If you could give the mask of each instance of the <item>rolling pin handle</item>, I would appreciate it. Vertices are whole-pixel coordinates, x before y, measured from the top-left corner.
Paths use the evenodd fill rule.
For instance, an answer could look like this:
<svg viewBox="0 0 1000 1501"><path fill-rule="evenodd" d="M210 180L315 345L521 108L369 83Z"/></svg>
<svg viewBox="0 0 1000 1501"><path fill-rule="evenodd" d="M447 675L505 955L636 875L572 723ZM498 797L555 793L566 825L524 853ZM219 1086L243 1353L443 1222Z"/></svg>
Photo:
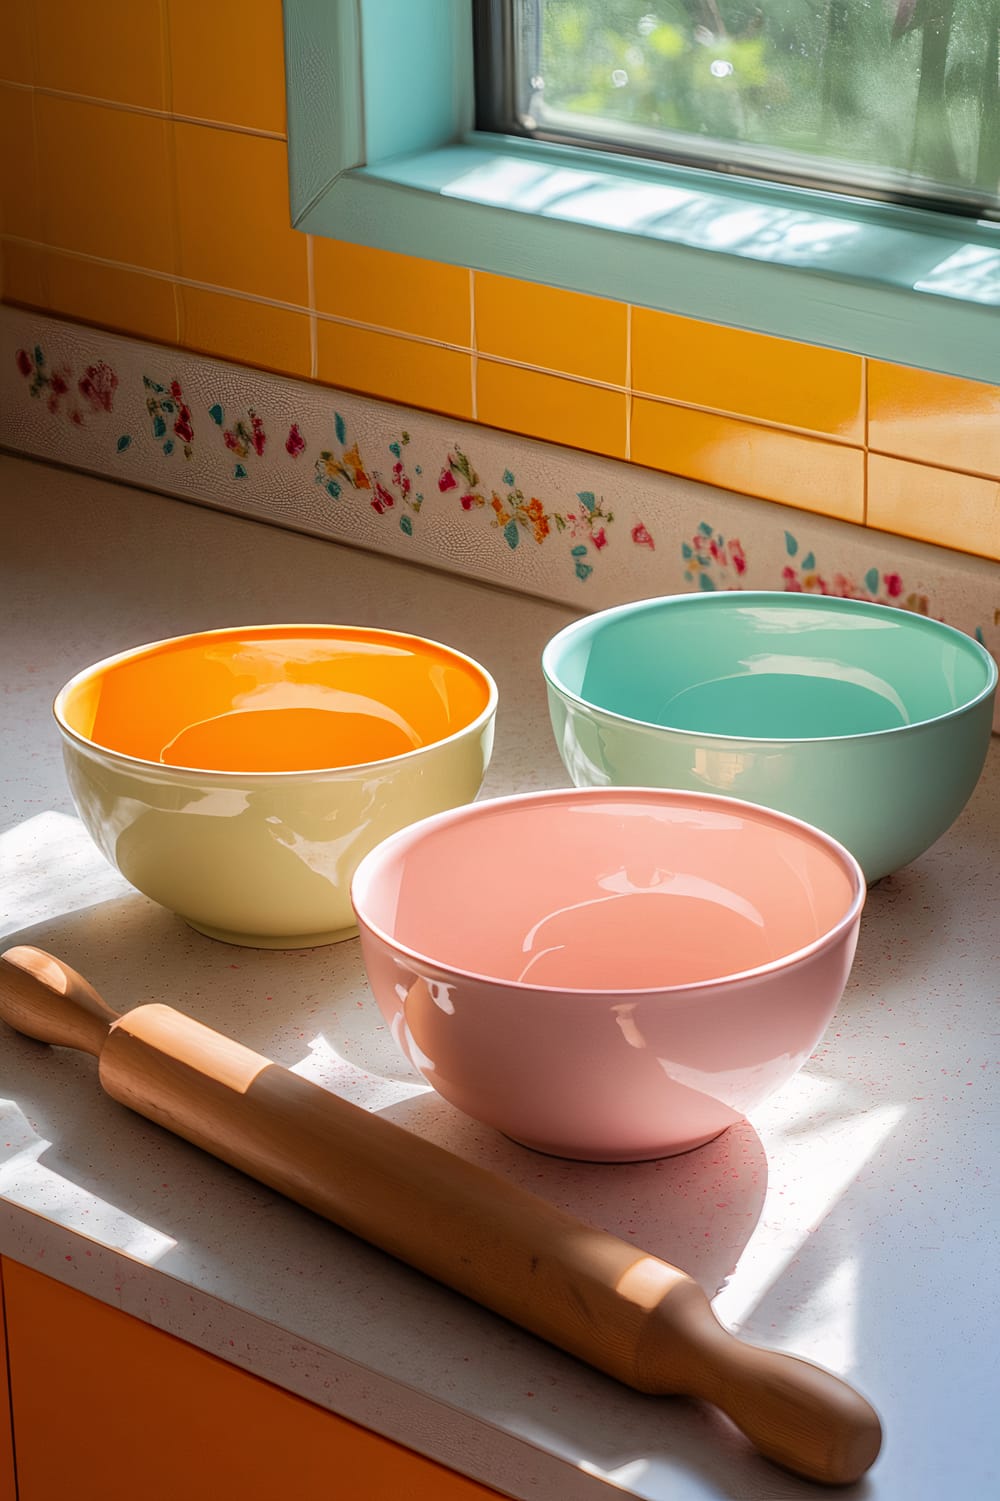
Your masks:
<svg viewBox="0 0 1000 1501"><path fill-rule="evenodd" d="M827 1485L852 1485L872 1465L882 1445L880 1418L865 1398L846 1382L824 1368L793 1355L745 1343L720 1325L702 1289L690 1280L673 1292L670 1325L646 1356L660 1352L660 1388L708 1400L725 1413L765 1457L792 1472ZM654 1376L655 1363L646 1375Z"/></svg>
<svg viewBox="0 0 1000 1501"><path fill-rule="evenodd" d="M41 1042L78 1049L99 1057L110 1028L119 1018L93 987L74 970L51 955L30 946L15 946L0 954L0 1017L16 1030Z"/></svg>

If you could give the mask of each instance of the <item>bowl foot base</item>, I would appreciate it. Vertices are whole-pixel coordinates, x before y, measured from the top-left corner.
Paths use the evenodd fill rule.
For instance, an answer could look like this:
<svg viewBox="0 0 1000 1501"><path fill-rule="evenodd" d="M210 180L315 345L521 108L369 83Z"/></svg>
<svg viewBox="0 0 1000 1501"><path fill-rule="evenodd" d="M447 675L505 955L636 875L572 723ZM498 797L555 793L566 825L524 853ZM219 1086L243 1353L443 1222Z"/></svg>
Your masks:
<svg viewBox="0 0 1000 1501"><path fill-rule="evenodd" d="M710 1133L668 1147L641 1149L634 1151L572 1151L560 1149L530 1141L504 1133L516 1144L541 1154L566 1160L606 1163L618 1163L652 1161L684 1154L705 1145L721 1136L729 1128L729 1124Z"/></svg>
<svg viewBox="0 0 1000 1501"><path fill-rule="evenodd" d="M260 935L233 932L196 923L188 919L184 919L192 929L209 938L232 945L260 949L272 949L287 950L323 946L358 937L358 929L355 924L339 929L313 933L282 936Z"/></svg>

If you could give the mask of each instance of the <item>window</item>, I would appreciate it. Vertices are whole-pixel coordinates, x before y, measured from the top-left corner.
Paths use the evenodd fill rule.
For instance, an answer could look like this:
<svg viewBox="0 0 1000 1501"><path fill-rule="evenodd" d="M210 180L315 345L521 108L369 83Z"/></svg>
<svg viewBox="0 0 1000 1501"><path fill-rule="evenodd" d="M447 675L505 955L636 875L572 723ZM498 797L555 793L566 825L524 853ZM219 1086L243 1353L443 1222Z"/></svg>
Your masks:
<svg viewBox="0 0 1000 1501"><path fill-rule="evenodd" d="M513 0L476 0L477 122L483 129L626 152L668 161L1000 219L1000 6L996 0Z"/></svg>
<svg viewBox="0 0 1000 1501"><path fill-rule="evenodd" d="M571 145L476 129L472 0L284 0L288 85L292 222L307 232L555 285L702 319L1000 384L1000 225L903 204L872 201Z"/></svg>

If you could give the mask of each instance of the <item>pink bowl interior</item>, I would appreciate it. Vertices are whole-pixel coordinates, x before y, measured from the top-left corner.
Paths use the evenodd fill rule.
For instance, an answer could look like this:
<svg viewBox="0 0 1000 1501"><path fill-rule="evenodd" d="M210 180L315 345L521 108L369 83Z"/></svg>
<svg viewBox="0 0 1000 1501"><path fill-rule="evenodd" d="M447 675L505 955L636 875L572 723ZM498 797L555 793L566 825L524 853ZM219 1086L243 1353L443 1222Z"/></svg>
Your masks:
<svg viewBox="0 0 1000 1501"><path fill-rule="evenodd" d="M824 836L760 808L684 793L593 789L473 805L395 836L365 861L354 887L360 917L393 941L445 968L517 983L572 991L652 989L708 981L773 964L821 939L846 918L862 887L857 867Z"/></svg>

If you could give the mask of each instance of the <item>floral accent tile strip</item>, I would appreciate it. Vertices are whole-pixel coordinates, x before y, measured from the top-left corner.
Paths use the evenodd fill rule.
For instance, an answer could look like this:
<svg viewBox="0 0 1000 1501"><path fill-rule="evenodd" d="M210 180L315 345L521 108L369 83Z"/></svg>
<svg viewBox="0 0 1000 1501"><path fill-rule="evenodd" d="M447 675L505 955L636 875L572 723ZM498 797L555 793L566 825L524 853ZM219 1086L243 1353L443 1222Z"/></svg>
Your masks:
<svg viewBox="0 0 1000 1501"><path fill-rule="evenodd" d="M813 593L880 602L922 614L930 614L927 594L907 588L900 573L896 571L885 571L876 563L866 569L860 580L839 570L828 573L819 567L813 550L799 556L801 550L796 535L785 531L786 551L791 561L782 568L783 587L786 591Z"/></svg>
<svg viewBox="0 0 1000 1501"><path fill-rule="evenodd" d="M603 458L219 361L4 307L0 312L0 441L15 450L398 556L590 610L630 599L691 590L770 589L868 599L948 620L1000 653L1000 565Z"/></svg>
<svg viewBox="0 0 1000 1501"><path fill-rule="evenodd" d="M877 564L867 568L861 579L838 570L827 574L818 566L813 549L802 554L797 536L785 530L785 550L790 560L781 569L779 586L783 592L808 593L883 603L925 615L930 613L928 595L914 590L907 590L902 576L897 571L885 572ZM702 592L749 587L742 582L747 570L747 554L737 538L727 539L707 522L701 522L693 538L681 542L681 556L685 564L685 575L692 585ZM982 641L981 626L973 632Z"/></svg>

